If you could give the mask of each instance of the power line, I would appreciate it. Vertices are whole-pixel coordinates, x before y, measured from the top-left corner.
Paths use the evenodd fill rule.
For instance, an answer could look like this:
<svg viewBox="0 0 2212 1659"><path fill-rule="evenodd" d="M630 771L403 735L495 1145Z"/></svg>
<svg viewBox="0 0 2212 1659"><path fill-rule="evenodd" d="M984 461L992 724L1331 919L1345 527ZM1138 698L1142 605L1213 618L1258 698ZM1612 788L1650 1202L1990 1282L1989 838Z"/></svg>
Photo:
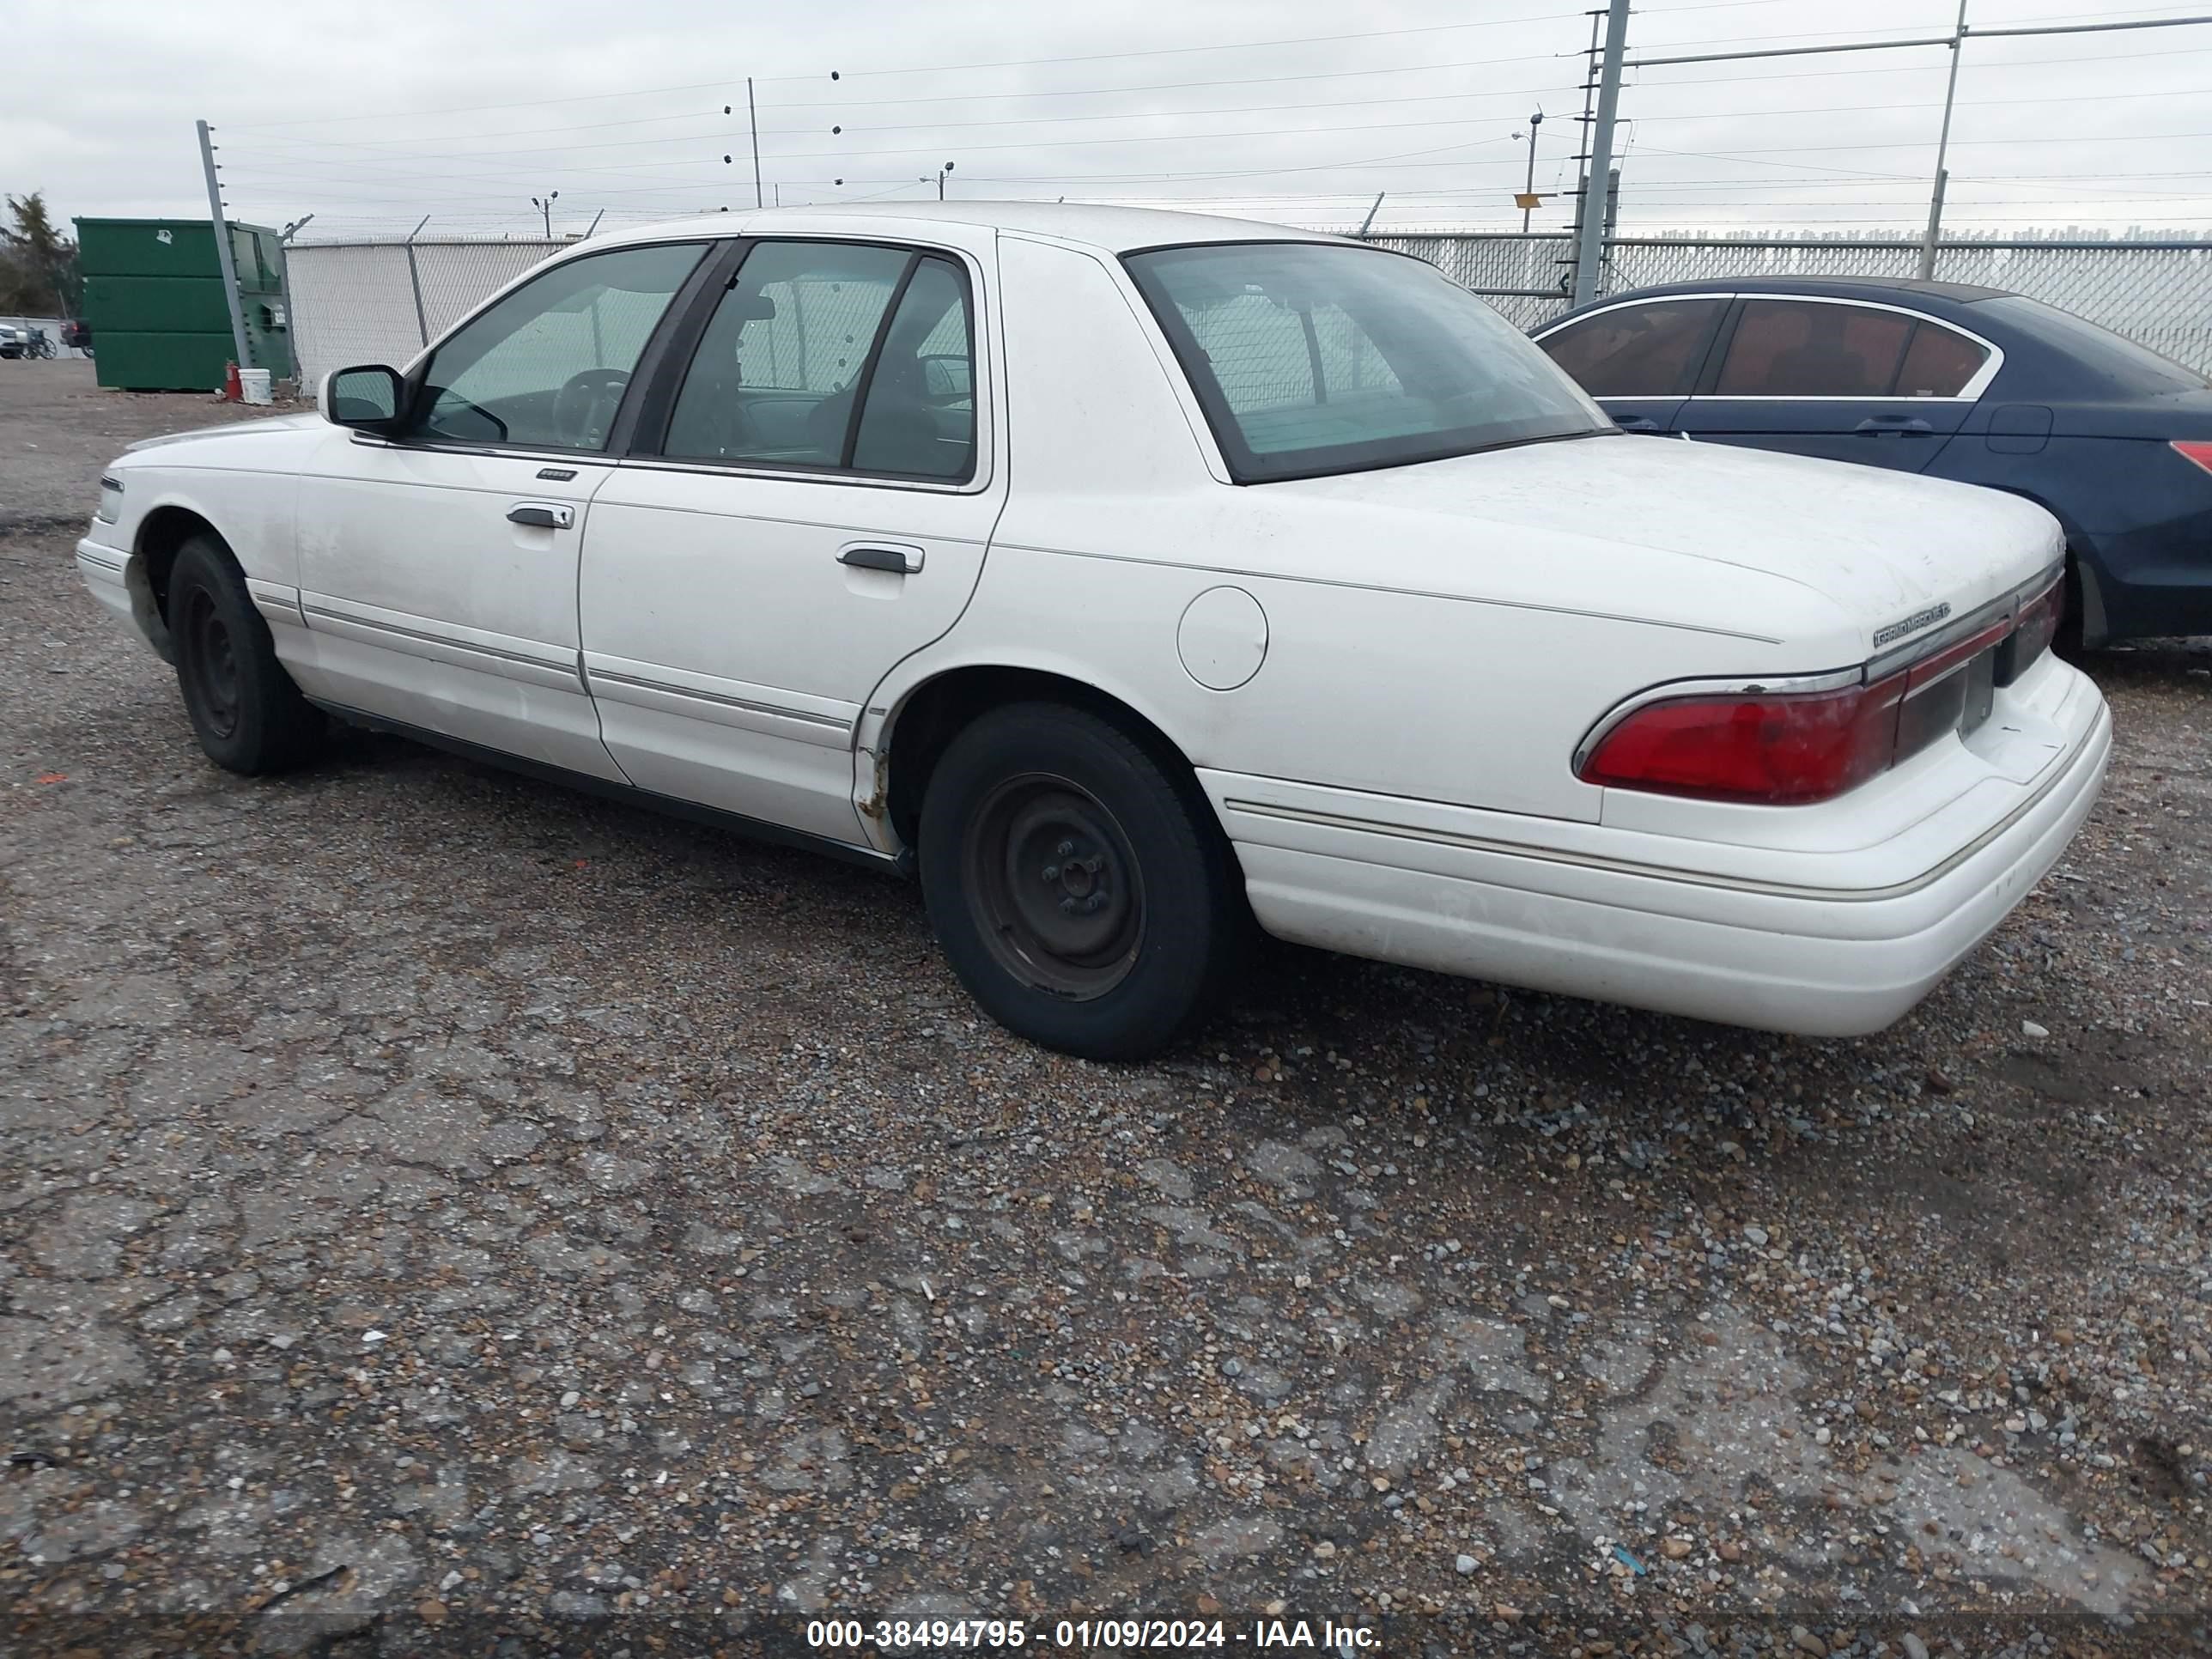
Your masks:
<svg viewBox="0 0 2212 1659"><path fill-rule="evenodd" d="M1569 21L1580 15L1579 11L1536 13L1512 17L1328 35L1196 46L1141 49L1063 57L842 71L846 78L872 78L884 76L938 73L968 73L1004 68L1029 67L1140 58L1153 58L1237 50L1258 50L1275 47L1421 35L1540 22ZM788 82L821 78L817 75L758 77L766 81Z"/></svg>

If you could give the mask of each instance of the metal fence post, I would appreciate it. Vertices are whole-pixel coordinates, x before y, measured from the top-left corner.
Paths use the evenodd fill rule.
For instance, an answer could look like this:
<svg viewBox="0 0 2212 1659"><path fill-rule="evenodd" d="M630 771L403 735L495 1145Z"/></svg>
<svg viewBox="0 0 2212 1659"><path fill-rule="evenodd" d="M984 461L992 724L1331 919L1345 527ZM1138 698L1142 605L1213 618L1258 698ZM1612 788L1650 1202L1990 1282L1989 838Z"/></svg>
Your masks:
<svg viewBox="0 0 2212 1659"><path fill-rule="evenodd" d="M240 368L252 367L235 262L225 210L218 184L209 125L204 118L196 123L214 234L229 316L237 363Z"/></svg>
<svg viewBox="0 0 2212 1659"><path fill-rule="evenodd" d="M1936 155L1929 216L1922 244L1918 275L1924 281L1933 276L1948 180L1946 161L1966 27L1967 0L1961 0L1950 48L1951 56Z"/></svg>
<svg viewBox="0 0 2212 1659"><path fill-rule="evenodd" d="M428 222L429 216L426 214L408 237L405 247L406 258L421 345L428 345L427 319L415 246L416 237Z"/></svg>

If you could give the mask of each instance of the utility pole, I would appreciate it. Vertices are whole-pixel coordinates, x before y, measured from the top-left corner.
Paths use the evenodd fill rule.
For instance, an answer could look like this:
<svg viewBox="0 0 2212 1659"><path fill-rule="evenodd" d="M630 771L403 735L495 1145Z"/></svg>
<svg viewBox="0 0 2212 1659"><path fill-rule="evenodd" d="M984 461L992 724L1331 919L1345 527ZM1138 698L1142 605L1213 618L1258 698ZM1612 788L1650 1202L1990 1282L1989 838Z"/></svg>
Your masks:
<svg viewBox="0 0 2212 1659"><path fill-rule="evenodd" d="M1528 171L1522 195L1523 235L1529 234L1533 209L1536 200L1534 190L1534 175L1536 160L1538 130L1544 118L1540 108L1529 117Z"/></svg>
<svg viewBox="0 0 2212 1659"><path fill-rule="evenodd" d="M757 117L753 78L747 76L748 110L756 191L756 207L764 206L758 139Z"/></svg>
<svg viewBox="0 0 2212 1659"><path fill-rule="evenodd" d="M1593 104L1597 82L1603 13L1594 9L1589 15L1591 21L1589 44L1586 51L1583 106L1578 120L1580 131L1579 148L1573 159L1577 166L1577 179L1573 198L1577 206L1570 225L1565 256L1553 262L1563 269L1557 283L1561 294L1570 293L1589 183L1589 138L1594 120ZM1524 244L1524 259L1529 252Z"/></svg>
<svg viewBox="0 0 2212 1659"><path fill-rule="evenodd" d="M1630 0L1609 0L1604 48L1600 74L1595 115L1587 175L1592 185L1609 191L1613 140L1630 9ZM1598 297L1607 214L1603 201L1594 204L1586 186L1581 209L1573 292L1574 303L1579 307Z"/></svg>
<svg viewBox="0 0 2212 1659"><path fill-rule="evenodd" d="M1378 191L1356 234L1358 239L1363 240L1366 237L1387 192Z"/></svg>
<svg viewBox="0 0 2212 1659"><path fill-rule="evenodd" d="M1948 179L1946 158L1966 27L1966 20L1968 0L1960 0L1958 17L1950 46L1951 58L1939 139L1929 216L1921 250L1918 274L1922 281L1933 278Z"/></svg>
<svg viewBox="0 0 2212 1659"><path fill-rule="evenodd" d="M240 368L252 367L234 257L226 212L220 191L209 123L201 118L196 125L214 233L232 330L236 362Z"/></svg>

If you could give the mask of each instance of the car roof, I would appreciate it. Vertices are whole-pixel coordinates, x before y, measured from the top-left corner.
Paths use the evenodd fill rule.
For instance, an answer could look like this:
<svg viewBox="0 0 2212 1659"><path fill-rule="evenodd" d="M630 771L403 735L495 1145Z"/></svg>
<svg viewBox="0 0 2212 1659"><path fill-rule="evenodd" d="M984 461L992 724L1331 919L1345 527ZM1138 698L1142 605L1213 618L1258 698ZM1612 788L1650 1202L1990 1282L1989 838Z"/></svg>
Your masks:
<svg viewBox="0 0 2212 1659"><path fill-rule="evenodd" d="M1702 294L1802 295L1819 297L1879 299L1883 296L1967 304L2009 296L2009 291L1985 286L1915 278L1854 275L1770 276L1749 272L1741 275L1652 285L1610 295L1583 309L1652 297Z"/></svg>
<svg viewBox="0 0 2212 1659"><path fill-rule="evenodd" d="M898 228L927 225L995 229L1048 236L1118 253L1142 248L1210 242L1278 240L1351 243L1345 238L1269 222L1164 210L1079 204L963 200L960 201L834 204L743 210L697 216L612 233L590 239L594 247L698 237L703 228L716 235L861 233L896 234Z"/></svg>

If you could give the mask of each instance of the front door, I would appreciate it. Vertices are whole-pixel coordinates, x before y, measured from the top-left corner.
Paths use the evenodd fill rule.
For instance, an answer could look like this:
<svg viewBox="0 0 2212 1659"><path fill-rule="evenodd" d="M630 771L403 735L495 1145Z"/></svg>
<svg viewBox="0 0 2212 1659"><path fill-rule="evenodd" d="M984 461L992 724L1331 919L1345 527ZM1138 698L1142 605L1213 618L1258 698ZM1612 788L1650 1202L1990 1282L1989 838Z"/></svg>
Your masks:
<svg viewBox="0 0 2212 1659"><path fill-rule="evenodd" d="M1715 366L1674 417L1678 430L1693 439L1738 444L1915 472L1925 470L1972 410L1988 349L1944 325L1904 310L1810 297L1743 299Z"/></svg>
<svg viewBox="0 0 2212 1659"><path fill-rule="evenodd" d="M988 355L973 349L989 244L932 248L830 240L764 240L754 245L708 319L655 431L641 428L631 456L592 499L580 586L584 663L608 750L639 787L850 843L866 839L854 802L855 729L868 693L896 662L951 629L975 586L1004 492L1004 468L993 466Z"/></svg>
<svg viewBox="0 0 2212 1659"><path fill-rule="evenodd" d="M301 604L309 634L302 684L325 700L547 764L615 780L622 775L599 738L596 714L582 682L576 602L580 545L592 501L615 469L606 450L633 372L672 301L705 258L708 244L697 242L613 250L562 261L506 294L441 343L418 375L412 423L389 439L333 428L302 482L298 513Z"/></svg>

